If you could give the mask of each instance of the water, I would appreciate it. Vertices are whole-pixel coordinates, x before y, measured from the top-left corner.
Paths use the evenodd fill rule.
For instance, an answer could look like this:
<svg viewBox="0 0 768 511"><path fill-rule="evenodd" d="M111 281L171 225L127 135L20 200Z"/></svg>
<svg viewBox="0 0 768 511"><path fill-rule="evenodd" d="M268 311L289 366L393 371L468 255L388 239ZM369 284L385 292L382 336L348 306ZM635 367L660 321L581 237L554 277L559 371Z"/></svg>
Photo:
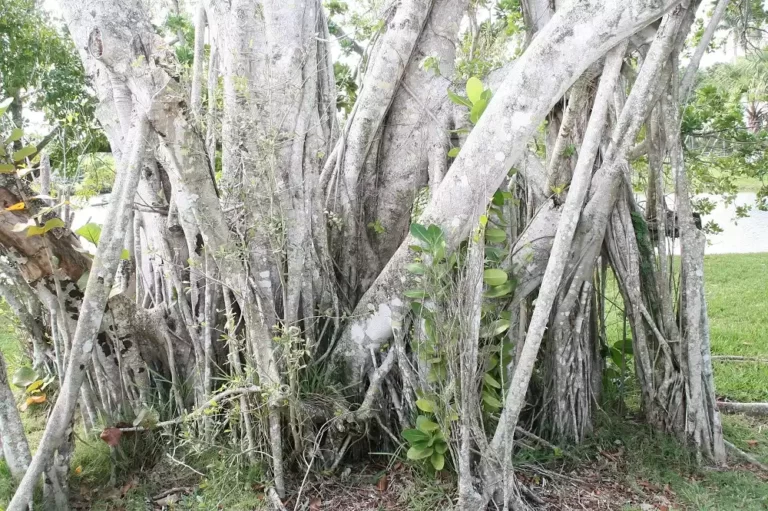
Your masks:
<svg viewBox="0 0 768 511"><path fill-rule="evenodd" d="M743 192L737 194L736 200L727 207L719 196L703 195L698 197L707 197L717 205L711 214L702 216L703 225L713 220L723 229L723 233L707 235L708 243L706 251L709 254L768 252L768 212L754 209L756 194L751 192ZM76 229L88 222L103 224L106 216L109 195L100 195L93 198L86 204L81 205L75 212L73 228ZM736 220L736 206L753 206L749 217ZM667 199L670 208L674 210L674 197L670 195ZM644 198L641 194L637 196L638 202L644 205Z"/></svg>
<svg viewBox="0 0 768 511"><path fill-rule="evenodd" d="M704 225L711 220L715 221L723 230L722 234L708 235L708 245L706 249L707 254L768 252L768 211L760 211L754 207L756 197L755 193L742 192L738 194L735 202L726 207L721 200L717 202L717 208L709 215L703 216L702 220ZM747 218L736 219L735 211L737 206L753 206ZM718 197L710 197L711 200L716 201Z"/></svg>
<svg viewBox="0 0 768 511"><path fill-rule="evenodd" d="M754 207L756 198L756 194L752 192L742 192L737 194L735 201L729 205L725 205L721 197L716 195L702 194L696 198L707 198L717 206L709 215L702 215L702 226L711 221L716 222L724 232L717 234L707 234L707 243L705 254L751 253L768 252L768 212L759 210ZM736 219L736 206L748 206L753 207L747 218ZM675 210L675 196L670 194L667 198L668 208ZM645 207L645 199L643 194L637 194L636 199L641 206ZM679 255L679 241L675 248L675 253Z"/></svg>

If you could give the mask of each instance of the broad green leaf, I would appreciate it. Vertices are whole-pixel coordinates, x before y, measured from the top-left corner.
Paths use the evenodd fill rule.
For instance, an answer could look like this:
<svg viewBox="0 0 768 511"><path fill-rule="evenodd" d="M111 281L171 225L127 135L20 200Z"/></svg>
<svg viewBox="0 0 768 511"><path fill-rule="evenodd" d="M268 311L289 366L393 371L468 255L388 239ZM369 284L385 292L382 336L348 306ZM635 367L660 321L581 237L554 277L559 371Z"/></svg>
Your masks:
<svg viewBox="0 0 768 511"><path fill-rule="evenodd" d="M610 347L611 357L613 361L616 365L617 367L621 367L622 365L622 359L623 359L621 351L620 351L614 347Z"/></svg>
<svg viewBox="0 0 768 511"><path fill-rule="evenodd" d="M44 382L45 381L41 379L37 379L26 387L26 392L33 392L39 389L43 386Z"/></svg>
<svg viewBox="0 0 768 511"><path fill-rule="evenodd" d="M433 467L437 471L443 470L445 460L444 455L437 452L433 452L430 458L430 461Z"/></svg>
<svg viewBox="0 0 768 511"><path fill-rule="evenodd" d="M448 152L448 157L453 158L454 158L459 155L460 149L459 147L458 147L452 147Z"/></svg>
<svg viewBox="0 0 768 511"><path fill-rule="evenodd" d="M95 245L98 245L101 233L101 227L97 224L93 223L89 223L84 225L75 231L75 233L87 240L89 242Z"/></svg>
<svg viewBox="0 0 768 511"><path fill-rule="evenodd" d="M485 234L486 240L492 243L503 243L506 239L506 232L500 229L496 228L487 229Z"/></svg>
<svg viewBox="0 0 768 511"><path fill-rule="evenodd" d="M34 145L30 145L24 147L13 153L12 158L14 162L19 162L23 160L27 157L33 154L37 151L36 147Z"/></svg>
<svg viewBox="0 0 768 511"><path fill-rule="evenodd" d="M499 335L507 331L510 327L510 321L505 319L498 319L494 324L493 336Z"/></svg>
<svg viewBox="0 0 768 511"><path fill-rule="evenodd" d="M44 225L40 227L34 226L30 227L29 231L27 232L27 236L32 236L38 234L44 234L55 228L61 228L65 227L65 223L59 218L54 218L47 221Z"/></svg>
<svg viewBox="0 0 768 511"><path fill-rule="evenodd" d="M431 456L434 452L433 448L429 447L422 449L420 449L414 446L409 449L407 453L407 458L413 460L417 460L424 459Z"/></svg>
<svg viewBox="0 0 768 511"><path fill-rule="evenodd" d="M499 389L501 388L501 384L494 378L488 373L484 373L484 382L490 386L494 388Z"/></svg>
<svg viewBox="0 0 768 511"><path fill-rule="evenodd" d="M494 409L502 409L502 403L494 396L487 392L483 392L483 396L482 398L484 403L490 407Z"/></svg>
<svg viewBox="0 0 768 511"><path fill-rule="evenodd" d="M416 406L421 410L428 413L434 413L435 407L436 406L434 402L428 399L422 399L424 398L416 400Z"/></svg>
<svg viewBox="0 0 768 511"><path fill-rule="evenodd" d="M491 286L499 286L505 283L508 279L507 273L500 269L496 268L492 268L484 270L483 279L485 283Z"/></svg>
<svg viewBox="0 0 768 511"><path fill-rule="evenodd" d="M464 106L468 108L472 108L472 102L466 98L464 98L456 94L449 89L447 92L450 100L454 103L460 106Z"/></svg>
<svg viewBox="0 0 768 511"><path fill-rule="evenodd" d="M423 264L421 263L411 263L406 266L407 271L410 273L417 275L423 275L425 272L425 268Z"/></svg>
<svg viewBox="0 0 768 511"><path fill-rule="evenodd" d="M402 431L402 436L411 444L419 442L427 442L430 437L427 433L425 433L417 429L407 429Z"/></svg>
<svg viewBox="0 0 768 511"><path fill-rule="evenodd" d="M442 230L439 226L435 225L429 225L427 229L429 243L436 244L443 239L443 234Z"/></svg>
<svg viewBox="0 0 768 511"><path fill-rule="evenodd" d="M1 116L6 112L8 107L10 106L13 101L13 98L6 98L0 102L0 116Z"/></svg>
<svg viewBox="0 0 768 511"><path fill-rule="evenodd" d="M410 225L410 232L416 239L425 243L428 243L428 232L426 227L420 224L414 223Z"/></svg>
<svg viewBox="0 0 768 511"><path fill-rule="evenodd" d="M428 297L428 293L426 291L422 290L415 289L411 289L404 292L404 296L414 299L423 299Z"/></svg>
<svg viewBox="0 0 768 511"><path fill-rule="evenodd" d="M442 454L443 454L448 450L448 446L447 443L443 442L439 442L435 444L434 448L435 452Z"/></svg>
<svg viewBox="0 0 768 511"><path fill-rule="evenodd" d="M487 298L500 298L508 295L514 292L515 287L515 283L513 280L509 280L502 285L493 287L483 294Z"/></svg>
<svg viewBox="0 0 768 511"><path fill-rule="evenodd" d="M32 225L34 226L30 226L26 233L27 237L40 236L44 234L45 232L44 227L40 226Z"/></svg>
<svg viewBox="0 0 768 511"><path fill-rule="evenodd" d="M11 133L5 141L6 145L21 139L24 133L22 129L20 128L14 128L11 132Z"/></svg>
<svg viewBox="0 0 768 511"><path fill-rule="evenodd" d="M424 313L424 309L423 305L419 302L411 302L411 308L414 313L416 316L420 316Z"/></svg>
<svg viewBox="0 0 768 511"><path fill-rule="evenodd" d="M633 355L633 350L632 343L631 339L626 339L626 343L624 340L619 340L614 343L613 346L620 354L622 351L622 347L625 354L629 355Z"/></svg>
<svg viewBox="0 0 768 511"><path fill-rule="evenodd" d="M475 104L482 99L483 90L484 88L482 82L478 78L474 77L470 77L466 84L466 93L469 100L474 104Z"/></svg>
<svg viewBox="0 0 768 511"><path fill-rule="evenodd" d="M425 416L420 415L417 419L416 424L417 429L425 433L431 433L439 429L439 425L434 422L430 420Z"/></svg>
<svg viewBox="0 0 768 511"><path fill-rule="evenodd" d="M12 377L11 382L16 386L21 388L25 388L34 382L38 379L36 372L30 367L26 366L22 366L15 371Z"/></svg>
<svg viewBox="0 0 768 511"><path fill-rule="evenodd" d="M486 100L482 99L474 103L471 111L470 112L470 116L469 118L471 123L476 124L484 112L488 104Z"/></svg>

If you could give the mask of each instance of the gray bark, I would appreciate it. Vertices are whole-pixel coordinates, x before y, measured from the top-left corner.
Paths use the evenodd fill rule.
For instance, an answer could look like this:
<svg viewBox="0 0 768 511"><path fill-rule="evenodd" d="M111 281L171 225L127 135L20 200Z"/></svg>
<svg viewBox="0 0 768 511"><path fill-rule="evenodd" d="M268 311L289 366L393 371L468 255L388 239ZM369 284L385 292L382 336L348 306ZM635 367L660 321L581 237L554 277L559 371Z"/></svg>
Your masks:
<svg viewBox="0 0 768 511"><path fill-rule="evenodd" d="M0 351L0 442L6 463L13 477L19 481L23 477L31 461L30 453L23 425L16 407L16 400L10 387L5 360ZM26 501L31 503L31 497Z"/></svg>
<svg viewBox="0 0 768 511"><path fill-rule="evenodd" d="M673 1L659 3L642 1L633 2L631 8L611 2L595 1L588 4L572 4L559 11L534 40L507 77L467 141L421 217L420 223L439 225L446 234L447 249L452 250L466 236L473 221L471 212L481 210L506 176L509 168L519 161L534 130L554 104L586 69L612 47L677 3ZM390 318L401 313L402 302L398 297L408 284L401 279L405 266L411 259L408 246L414 242L409 237L403 243L358 305L353 320L349 323L337 348L337 357L345 361L350 375L358 374L367 359L368 350L391 338ZM497 151L488 151L487 141L498 141ZM591 29L596 26L611 27L608 31L598 32ZM368 314L369 305L376 313Z"/></svg>
<svg viewBox="0 0 768 511"><path fill-rule="evenodd" d="M23 510L32 495L36 483L44 468L53 458L57 450L66 441L64 437L72 421L80 390L101 324L107 300L121 254L124 234L127 228L134 197L139 178L149 126L145 118L139 117L133 130L133 148L129 162L122 168L115 187L118 200L112 202L94 262L89 277L79 321L72 341L66 373L60 393L52 410L49 424L44 433L34 457L9 506L9 511Z"/></svg>

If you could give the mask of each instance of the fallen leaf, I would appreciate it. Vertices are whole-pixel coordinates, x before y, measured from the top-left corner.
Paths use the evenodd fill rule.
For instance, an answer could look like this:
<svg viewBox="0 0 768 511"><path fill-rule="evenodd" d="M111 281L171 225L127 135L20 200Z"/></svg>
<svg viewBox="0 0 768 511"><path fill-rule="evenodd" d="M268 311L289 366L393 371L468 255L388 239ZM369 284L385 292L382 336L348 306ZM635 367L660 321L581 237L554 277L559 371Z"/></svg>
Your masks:
<svg viewBox="0 0 768 511"><path fill-rule="evenodd" d="M100 438L110 446L113 447L117 446L122 435L122 431L117 428L107 428L102 431Z"/></svg>
<svg viewBox="0 0 768 511"><path fill-rule="evenodd" d="M758 443L758 441L756 440L747 440L746 443L751 447L755 447Z"/></svg>
<svg viewBox="0 0 768 511"><path fill-rule="evenodd" d="M6 208L5 207L6 211L20 211L25 209L25 202L22 201L12 205Z"/></svg>
<svg viewBox="0 0 768 511"><path fill-rule="evenodd" d="M79 475L78 476L82 474L82 466L77 466L74 470L75 475Z"/></svg>
<svg viewBox="0 0 768 511"><path fill-rule="evenodd" d="M669 511L669 507L666 505L662 505L659 507L659 511Z"/></svg>
<svg viewBox="0 0 768 511"><path fill-rule="evenodd" d="M309 510L312 511L320 511L321 509L322 502L320 498L319 497L315 497L310 501Z"/></svg>
<svg viewBox="0 0 768 511"><path fill-rule="evenodd" d="M386 491L388 487L388 478L386 474L384 474L379 480L377 483L377 489L382 493Z"/></svg>
<svg viewBox="0 0 768 511"><path fill-rule="evenodd" d="M44 394L41 394L37 395L29 396L26 400L27 407L28 406L34 404L40 404L45 402L46 400L46 395Z"/></svg>

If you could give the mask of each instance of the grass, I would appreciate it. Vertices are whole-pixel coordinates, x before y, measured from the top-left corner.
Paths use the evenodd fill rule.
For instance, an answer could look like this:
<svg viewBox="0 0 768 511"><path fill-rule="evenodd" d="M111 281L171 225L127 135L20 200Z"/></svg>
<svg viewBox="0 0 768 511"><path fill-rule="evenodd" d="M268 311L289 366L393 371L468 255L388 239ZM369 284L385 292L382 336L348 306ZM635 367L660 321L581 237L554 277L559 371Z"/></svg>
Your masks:
<svg viewBox="0 0 768 511"><path fill-rule="evenodd" d="M641 494L668 491L674 496L674 509L711 510L768 510L768 483L763 476L737 464L726 470L702 469L678 441L653 431L645 426L607 416L601 416L593 439L573 451L587 464L598 462L603 451L618 453L619 465L602 469L623 486ZM708 255L705 260L705 277L713 354L768 357L768 254ZM118 471L118 490L105 490L111 465L108 447L97 439L77 442L72 467L81 469L73 478L73 487L94 490L91 509L145 510L148 497L169 485L198 485L198 478L182 483L169 476L185 469L162 462L134 485L128 476L121 479ZM192 465L207 474L193 492L175 505L175 509L260 509L266 507L261 492L253 490L263 482L262 472L240 468L215 458ZM768 401L768 364L715 361L715 377L718 394L739 401ZM725 438L768 465L768 421L737 415L722 415ZM426 510L436 508L445 495L437 484L426 485L418 477L398 495L408 509ZM26 361L9 318L0 316L0 349L5 354L11 373ZM37 445L44 426L44 411L34 413L30 410L22 414L32 449ZM608 296L614 303L609 331L612 342L622 338L621 301L614 283ZM0 510L6 505L15 487L6 466L0 461Z"/></svg>

